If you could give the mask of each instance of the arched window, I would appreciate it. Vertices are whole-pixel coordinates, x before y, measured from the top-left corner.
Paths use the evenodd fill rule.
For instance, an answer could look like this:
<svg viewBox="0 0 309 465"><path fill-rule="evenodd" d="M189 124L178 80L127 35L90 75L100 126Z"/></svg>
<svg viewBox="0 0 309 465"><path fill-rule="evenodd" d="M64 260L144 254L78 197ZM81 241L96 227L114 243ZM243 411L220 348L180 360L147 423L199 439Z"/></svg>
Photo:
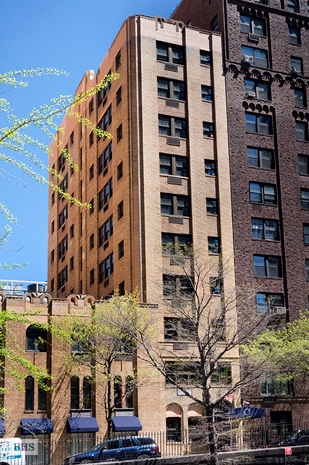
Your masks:
<svg viewBox="0 0 309 465"><path fill-rule="evenodd" d="M25 410L34 410L34 378L30 376L27 376L25 380Z"/></svg>
<svg viewBox="0 0 309 465"><path fill-rule="evenodd" d="M91 409L91 387L90 378L88 377L84 377L83 380L83 409Z"/></svg>
<svg viewBox="0 0 309 465"><path fill-rule="evenodd" d="M42 352L46 352L47 331L45 330L32 325L27 328L26 333L26 351Z"/></svg>
<svg viewBox="0 0 309 465"><path fill-rule="evenodd" d="M122 408L122 380L120 376L115 376L114 379L114 406L117 408Z"/></svg>
<svg viewBox="0 0 309 465"><path fill-rule="evenodd" d="M75 376L71 377L71 409L79 409L79 378Z"/></svg>
<svg viewBox="0 0 309 465"><path fill-rule="evenodd" d="M133 408L133 394L135 389L134 382L133 383L134 379L132 376L127 376L126 379L126 408Z"/></svg>

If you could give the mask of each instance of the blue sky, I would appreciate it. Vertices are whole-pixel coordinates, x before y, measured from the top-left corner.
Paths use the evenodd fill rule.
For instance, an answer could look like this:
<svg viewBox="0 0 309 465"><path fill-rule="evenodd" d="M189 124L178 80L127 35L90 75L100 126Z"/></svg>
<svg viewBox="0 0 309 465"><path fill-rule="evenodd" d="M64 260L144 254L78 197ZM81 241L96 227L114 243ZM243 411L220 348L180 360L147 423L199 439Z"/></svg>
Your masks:
<svg viewBox="0 0 309 465"><path fill-rule="evenodd" d="M61 95L73 94L83 75L89 69L97 70L112 41L126 18L134 14L170 17L180 0L115 0L111 1L103 0L0 0L0 74L7 71L43 67L53 67L69 72L69 77L58 77L52 76L29 79L29 87L25 90L4 88L0 90L11 103L17 115L24 116L33 108L45 103L51 98ZM5 279L16 280L47 281L47 189L19 173L0 163L0 202L4 203L18 219L18 225L14 226L13 234L5 246L6 250L0 248L0 263L28 263L27 267L8 270L0 270L0 281ZM0 216L0 228L5 223ZM0 114L0 124L4 123ZM42 141L48 141L41 136ZM39 156L44 159L43 153Z"/></svg>

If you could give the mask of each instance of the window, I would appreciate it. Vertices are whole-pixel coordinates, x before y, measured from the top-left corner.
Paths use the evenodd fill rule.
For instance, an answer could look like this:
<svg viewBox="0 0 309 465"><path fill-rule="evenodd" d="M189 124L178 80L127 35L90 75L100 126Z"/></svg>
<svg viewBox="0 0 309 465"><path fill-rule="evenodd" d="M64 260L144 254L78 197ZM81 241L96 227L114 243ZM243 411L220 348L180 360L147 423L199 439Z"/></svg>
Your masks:
<svg viewBox="0 0 309 465"><path fill-rule="evenodd" d="M64 170L65 168L66 163L66 159L68 156L68 146L66 146L62 151L58 159L58 171L60 172Z"/></svg>
<svg viewBox="0 0 309 465"><path fill-rule="evenodd" d="M265 36L266 32L265 19L261 18L258 18L245 15L240 15L240 28L241 32L250 33L261 36Z"/></svg>
<svg viewBox="0 0 309 465"><path fill-rule="evenodd" d="M63 210L62 210L58 216L58 222L59 228L62 227L68 218L68 208L66 205Z"/></svg>
<svg viewBox="0 0 309 465"><path fill-rule="evenodd" d="M212 20L210 24L210 27L212 31L217 31L218 29L218 19L216 15Z"/></svg>
<svg viewBox="0 0 309 465"><path fill-rule="evenodd" d="M270 100L270 88L269 83L265 82L258 81L250 79L245 79L244 82L245 97L251 97L256 98L262 100Z"/></svg>
<svg viewBox="0 0 309 465"><path fill-rule="evenodd" d="M306 122L296 121L296 140L299 141L308 141L308 126Z"/></svg>
<svg viewBox="0 0 309 465"><path fill-rule="evenodd" d="M217 295L221 294L221 288L222 288L221 284L221 280L217 277L210 277L209 281L210 287L210 293L213 294Z"/></svg>
<svg viewBox="0 0 309 465"><path fill-rule="evenodd" d="M98 92L97 97L97 105L99 106L103 100L103 106L104 106L107 100L107 96L109 91L111 87L111 80L105 87ZM106 74L109 75L111 74L111 70L110 69L109 72Z"/></svg>
<svg viewBox="0 0 309 465"><path fill-rule="evenodd" d="M278 221L276 220L270 220L258 218L251 218L252 239L263 240L267 240L272 241L279 240Z"/></svg>
<svg viewBox="0 0 309 465"><path fill-rule="evenodd" d="M300 155L299 153L298 158L298 173L301 175L309 176L309 156L307 155Z"/></svg>
<svg viewBox="0 0 309 465"><path fill-rule="evenodd" d="M99 281L100 283L104 280L108 278L113 272L114 260L114 256L112 252L108 257L99 264Z"/></svg>
<svg viewBox="0 0 309 465"><path fill-rule="evenodd" d="M121 49L117 54L115 59L115 63L116 69L117 70L121 64Z"/></svg>
<svg viewBox="0 0 309 465"><path fill-rule="evenodd" d="M122 408L122 380L120 376L115 376L114 379L114 406L117 408Z"/></svg>
<svg viewBox="0 0 309 465"><path fill-rule="evenodd" d="M249 186L250 188L250 202L254 203L269 204L276 204L277 201L276 196L276 186L271 184L264 184L260 183L250 182Z"/></svg>
<svg viewBox="0 0 309 465"><path fill-rule="evenodd" d="M193 386L201 384L201 375L198 364L182 361L184 362L168 362L165 364L166 378L166 385L191 385Z"/></svg>
<svg viewBox="0 0 309 465"><path fill-rule="evenodd" d="M109 238L113 233L113 216L111 216L99 229L99 246L100 246L109 239Z"/></svg>
<svg viewBox="0 0 309 465"><path fill-rule="evenodd" d="M59 186L63 193L65 193L67 191L68 187L68 174L66 174L60 183ZM65 197L61 194L59 194L60 199Z"/></svg>
<svg viewBox="0 0 309 465"><path fill-rule="evenodd" d="M73 256L71 257L70 258L70 271L74 270L74 256Z"/></svg>
<svg viewBox="0 0 309 465"><path fill-rule="evenodd" d="M30 376L27 376L25 380L25 410L34 410L34 378Z"/></svg>
<svg viewBox="0 0 309 465"><path fill-rule="evenodd" d="M271 396L276 395L290 395L289 382L287 381L276 380L275 378L269 377L271 378L264 379L260 381L260 391L261 395Z"/></svg>
<svg viewBox="0 0 309 465"><path fill-rule="evenodd" d="M247 113L245 114L246 126L246 131L253 133L255 133L267 135L272 134L272 123L271 116L265 115L259 115L251 113Z"/></svg>
<svg viewBox="0 0 309 465"><path fill-rule="evenodd" d="M125 295L125 283L123 280L120 284L119 282L118 291L120 296L121 296Z"/></svg>
<svg viewBox="0 0 309 465"><path fill-rule="evenodd" d="M90 167L89 172L89 178L90 180L93 179L94 175L94 167L93 163Z"/></svg>
<svg viewBox="0 0 309 465"><path fill-rule="evenodd" d="M221 363L215 368L214 369L212 374L211 375L211 384L214 385L226 385L231 384L232 377L231 376L231 365L229 364L225 364Z"/></svg>
<svg viewBox="0 0 309 465"><path fill-rule="evenodd" d="M110 105L99 122L98 125L103 131L107 131L109 127L112 122L112 105Z"/></svg>
<svg viewBox="0 0 309 465"><path fill-rule="evenodd" d="M121 259L124 255L124 240L122 240L118 245L118 259Z"/></svg>
<svg viewBox="0 0 309 465"><path fill-rule="evenodd" d="M303 229L304 243L305 245L309 245L309 224L304 223L303 225Z"/></svg>
<svg viewBox="0 0 309 465"><path fill-rule="evenodd" d="M119 181L123 176L123 162L120 162L117 167L117 180Z"/></svg>
<svg viewBox="0 0 309 465"><path fill-rule="evenodd" d="M220 242L218 237L209 237L208 235L208 252L214 254L219 254L220 250Z"/></svg>
<svg viewBox="0 0 309 465"><path fill-rule="evenodd" d="M213 100L213 96L212 87L210 86L202 85L201 87L201 91L202 101L211 101Z"/></svg>
<svg viewBox="0 0 309 465"><path fill-rule="evenodd" d="M200 64L203 65L210 66L211 64L211 52L208 51L200 50Z"/></svg>
<svg viewBox="0 0 309 465"><path fill-rule="evenodd" d="M66 235L61 241L58 246L58 259L61 259L65 254L68 249L68 235Z"/></svg>
<svg viewBox="0 0 309 465"><path fill-rule="evenodd" d="M93 113L92 112L94 109L94 100L92 97L90 101L89 102L89 106L88 104L89 109L89 113Z"/></svg>
<svg viewBox="0 0 309 465"><path fill-rule="evenodd" d="M189 177L188 161L187 157L180 156L176 156L160 153L160 174L165 174L178 176Z"/></svg>
<svg viewBox="0 0 309 465"><path fill-rule="evenodd" d="M214 137L214 124L209 122L203 122L203 137L212 138Z"/></svg>
<svg viewBox="0 0 309 465"><path fill-rule="evenodd" d="M162 233L162 247L163 255L170 255L177 254L180 252L186 252L186 250L192 246L192 235L177 234L167 233Z"/></svg>
<svg viewBox="0 0 309 465"><path fill-rule="evenodd" d="M123 217L124 213L124 208L123 201L121 201L118 205L117 209L118 213L118 220L119 220Z"/></svg>
<svg viewBox="0 0 309 465"><path fill-rule="evenodd" d="M94 199L91 199L91 201L89 203L90 206L89 211L91 215L94 211Z"/></svg>
<svg viewBox="0 0 309 465"><path fill-rule="evenodd" d="M216 175L216 162L213 160L204 160L205 171L205 175L214 176Z"/></svg>
<svg viewBox="0 0 309 465"><path fill-rule="evenodd" d="M187 276L169 275L163 274L163 296L171 298L188 298L192 297L193 292L192 279Z"/></svg>
<svg viewBox="0 0 309 465"><path fill-rule="evenodd" d="M68 278L67 275L67 265L58 275L58 290L60 290L66 283Z"/></svg>
<svg viewBox="0 0 309 465"><path fill-rule="evenodd" d="M299 13L299 5L298 0L287 0L287 8L289 12L294 12Z"/></svg>
<svg viewBox="0 0 309 465"><path fill-rule="evenodd" d="M256 277L277 278L281 278L281 261L280 257L258 255L254 255L254 276Z"/></svg>
<svg viewBox="0 0 309 465"><path fill-rule="evenodd" d="M307 106L306 101L306 93L305 89L294 89L294 96L295 106L298 107L304 108Z"/></svg>
<svg viewBox="0 0 309 465"><path fill-rule="evenodd" d="M157 42L157 60L176 64L184 64L184 51L183 47L172 44L169 44L161 42Z"/></svg>
<svg viewBox="0 0 309 465"><path fill-rule="evenodd" d="M50 254L50 262L53 263L54 261L55 254L54 249L53 249Z"/></svg>
<svg viewBox="0 0 309 465"><path fill-rule="evenodd" d="M71 399L70 404L70 408L74 410L80 409L79 408L79 378L75 376L73 376L72 378L71 376L70 391L71 395L70 397Z"/></svg>
<svg viewBox="0 0 309 465"><path fill-rule="evenodd" d="M252 167L257 167L265 169L274 169L274 154L272 150L261 149L261 148L256 147L252 147L248 146L247 149L248 161L248 165Z"/></svg>
<svg viewBox="0 0 309 465"><path fill-rule="evenodd" d="M256 309L258 313L265 313L270 309L268 308L282 307L284 302L283 298L283 294L263 293L257 293L256 296Z"/></svg>
<svg viewBox="0 0 309 465"><path fill-rule="evenodd" d="M98 160L98 171L100 175L105 169L109 163L112 159L112 142L108 144L108 145L103 151Z"/></svg>
<svg viewBox="0 0 309 465"><path fill-rule="evenodd" d="M248 63L257 67L264 68L268 68L268 60L267 51L262 49L250 47L244 45L241 47L242 59L243 63Z"/></svg>
<svg viewBox="0 0 309 465"><path fill-rule="evenodd" d="M89 377L84 377L83 380L83 409L91 409L91 381Z"/></svg>
<svg viewBox="0 0 309 465"><path fill-rule="evenodd" d="M72 133L70 135L70 144L72 145L74 142L74 131L72 131Z"/></svg>
<svg viewBox="0 0 309 465"><path fill-rule="evenodd" d="M301 39L300 30L298 27L294 27L289 25L288 30L289 38L289 42L290 44L299 45L301 44Z"/></svg>
<svg viewBox="0 0 309 465"><path fill-rule="evenodd" d="M136 388L136 382L134 382L134 378L131 376L127 376L126 378L125 391L125 396L126 408L130 408L132 409L134 404L133 403L133 394ZM140 440L141 444L143 444L142 440L141 442ZM129 448L131 445L130 443Z"/></svg>
<svg viewBox="0 0 309 465"><path fill-rule="evenodd" d="M46 410L46 394L47 394L45 389L39 385L38 388L38 410ZM47 380L45 379L44 378L43 382L45 385L47 384Z"/></svg>
<svg viewBox="0 0 309 465"><path fill-rule="evenodd" d="M306 259L305 263L306 265L306 280L309 281L309 259Z"/></svg>
<svg viewBox="0 0 309 465"><path fill-rule="evenodd" d="M89 279L90 285L93 285L95 280L94 269L91 269L90 272Z"/></svg>
<svg viewBox="0 0 309 465"><path fill-rule="evenodd" d="M165 78L159 77L157 81L158 85L158 97L174 99L175 100L180 100L184 101L186 100L185 93L185 83L181 81L171 80Z"/></svg>
<svg viewBox="0 0 309 465"><path fill-rule="evenodd" d="M161 214L167 215L190 216L190 211L189 198L190 197L186 196L167 194L161 194Z"/></svg>
<svg viewBox="0 0 309 465"><path fill-rule="evenodd" d="M89 238L89 248L92 249L94 248L94 234L91 234Z"/></svg>
<svg viewBox="0 0 309 465"><path fill-rule="evenodd" d="M74 225L73 223L70 227L70 238L73 238L74 236Z"/></svg>
<svg viewBox="0 0 309 465"><path fill-rule="evenodd" d="M101 190L98 195L99 210L109 201L113 194L113 184L112 177L105 185Z"/></svg>
<svg viewBox="0 0 309 465"><path fill-rule="evenodd" d="M206 198L206 210L207 214L216 215L218 214L218 204L217 199L210 198Z"/></svg>
<svg viewBox="0 0 309 465"><path fill-rule="evenodd" d="M176 137L186 138L187 136L187 123L185 119L166 116L164 115L159 115L158 121L159 125L159 133L160 135Z"/></svg>
<svg viewBox="0 0 309 465"><path fill-rule="evenodd" d="M165 317L164 320L164 339L167 340L188 340L189 338L191 341L194 336L194 331L193 322L189 318L185 318Z"/></svg>
<svg viewBox="0 0 309 465"><path fill-rule="evenodd" d="M116 92L116 105L118 106L120 103L122 99L122 87L120 86L118 90Z"/></svg>
<svg viewBox="0 0 309 465"><path fill-rule="evenodd" d="M303 75L303 65L302 58L298 57L295 57L291 56L290 61L291 68L291 72L293 72L299 75Z"/></svg>
<svg viewBox="0 0 309 465"><path fill-rule="evenodd" d="M94 135L93 130L89 135L89 147L93 145L94 141Z"/></svg>
<svg viewBox="0 0 309 465"><path fill-rule="evenodd" d="M47 331L41 328L32 325L27 328L26 333L26 351L29 352L46 352Z"/></svg>
<svg viewBox="0 0 309 465"><path fill-rule="evenodd" d="M117 143L121 140L123 135L122 130L122 124L120 124L117 128Z"/></svg>
<svg viewBox="0 0 309 465"><path fill-rule="evenodd" d="M54 219L51 223L51 233L53 233L55 229L55 224Z"/></svg>
<svg viewBox="0 0 309 465"><path fill-rule="evenodd" d="M302 209L309 209L309 189L302 189L300 190L301 198L301 205Z"/></svg>

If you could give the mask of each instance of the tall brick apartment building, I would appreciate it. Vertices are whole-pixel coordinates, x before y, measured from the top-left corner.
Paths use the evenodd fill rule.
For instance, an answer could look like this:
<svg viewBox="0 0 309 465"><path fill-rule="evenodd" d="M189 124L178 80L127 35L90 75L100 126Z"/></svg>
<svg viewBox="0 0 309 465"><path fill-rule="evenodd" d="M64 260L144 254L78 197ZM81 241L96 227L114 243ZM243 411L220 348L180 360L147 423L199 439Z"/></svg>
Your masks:
<svg viewBox="0 0 309 465"><path fill-rule="evenodd" d="M161 315L159 341L165 342L164 319L167 311L163 303L163 276L172 277L180 286L183 281L179 268L170 257L162 254L162 246L170 242L181 245L189 242L207 251L213 264L219 264L219 249L227 260L233 257L233 246L225 87L222 63L221 35L216 32L207 32L188 26L179 21L139 16L132 16L125 21L96 73L86 72L76 92L82 92L103 79L106 74L117 71L121 77L90 101L82 104L79 110L82 115L113 135L113 139L99 139L87 128L67 117L63 122L63 131L51 147L54 154L50 162L62 175L61 188L79 199L92 205L92 210L78 209L52 191L49 197L49 237L48 290L55 304L58 299L82 299L84 294L93 296L95 300L105 298L118 290L120 294L138 289L143 303L151 304L154 312ZM174 388L166 387L163 378L156 376L152 382L140 387L132 408L143 425L143 431L188 428L191 417L202 414L200 408ZM66 147L74 161L79 164L79 172L73 172L63 156L60 146ZM235 286L234 270L231 265L224 283L225 292L232 292ZM98 402L91 413L98 418L101 433L106 430ZM65 407L67 416L71 416L69 399Z"/></svg>
<svg viewBox="0 0 309 465"><path fill-rule="evenodd" d="M252 282L257 286L256 311L264 311L266 302L269 298L275 314L284 321L291 321L296 318L300 309L308 308L309 280L309 163L307 93L309 70L309 34L308 1L302 0L181 0L172 17L192 26L219 31L223 34L223 47L226 82L234 239L236 272L236 283ZM269 379L262 383L258 395L248 392L247 400L269 408L271 423L291 422L303 418L303 409L308 400L308 393L304 385L290 386Z"/></svg>

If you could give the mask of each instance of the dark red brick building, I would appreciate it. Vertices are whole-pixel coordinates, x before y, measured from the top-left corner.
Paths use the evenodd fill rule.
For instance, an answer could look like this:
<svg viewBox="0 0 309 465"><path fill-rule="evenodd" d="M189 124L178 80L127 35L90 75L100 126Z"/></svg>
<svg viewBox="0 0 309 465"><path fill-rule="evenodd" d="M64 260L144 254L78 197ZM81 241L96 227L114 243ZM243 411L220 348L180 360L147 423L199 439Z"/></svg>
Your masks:
<svg viewBox="0 0 309 465"><path fill-rule="evenodd" d="M296 319L300 310L308 308L309 276L309 145L308 133L307 90L309 80L309 8L306 0L182 0L171 17L192 26L221 32L223 36L227 98L228 120L235 258L237 284L252 283L256 286L256 311L264 311L268 305L282 323ZM262 381L255 393L243 393L243 399L269 408L269 420L273 423L295 423L304 419L304 405L309 401L303 385L290 386L268 379Z"/></svg>

